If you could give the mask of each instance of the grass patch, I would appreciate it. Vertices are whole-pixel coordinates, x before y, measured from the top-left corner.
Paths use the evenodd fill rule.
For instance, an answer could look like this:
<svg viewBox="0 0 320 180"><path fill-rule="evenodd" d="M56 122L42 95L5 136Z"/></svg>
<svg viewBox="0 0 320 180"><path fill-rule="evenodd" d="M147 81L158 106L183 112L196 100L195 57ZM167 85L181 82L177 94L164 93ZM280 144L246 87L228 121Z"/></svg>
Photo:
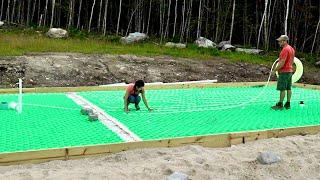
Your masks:
<svg viewBox="0 0 320 180"><path fill-rule="evenodd" d="M129 54L152 57L157 56L170 56L178 58L189 58L203 60L215 59L213 57L219 57L229 59L234 62L245 62L257 64L271 65L277 57L279 52L269 52L264 55L253 55L240 52L222 52L215 49L211 49L199 48L193 44L188 44L187 49L168 48L149 41L149 42L127 45L119 44L119 37L113 36L108 36L104 37L74 30L70 31L71 38L65 39L50 39L32 29L28 29L26 30L14 30L6 31L4 30L0 31L0 56L19 56L27 53L48 52L68 52L90 54ZM305 61L311 64L315 61L316 57L304 53ZM47 30L41 29L44 33Z"/></svg>

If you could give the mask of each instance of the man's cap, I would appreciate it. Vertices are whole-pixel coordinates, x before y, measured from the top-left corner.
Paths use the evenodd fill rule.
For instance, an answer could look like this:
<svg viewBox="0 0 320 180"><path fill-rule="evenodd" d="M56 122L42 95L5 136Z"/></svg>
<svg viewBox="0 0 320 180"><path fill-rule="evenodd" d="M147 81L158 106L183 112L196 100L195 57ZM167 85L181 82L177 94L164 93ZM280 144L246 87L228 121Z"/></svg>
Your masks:
<svg viewBox="0 0 320 180"><path fill-rule="evenodd" d="M289 39L287 35L281 35L280 37L275 40L279 41L288 41Z"/></svg>

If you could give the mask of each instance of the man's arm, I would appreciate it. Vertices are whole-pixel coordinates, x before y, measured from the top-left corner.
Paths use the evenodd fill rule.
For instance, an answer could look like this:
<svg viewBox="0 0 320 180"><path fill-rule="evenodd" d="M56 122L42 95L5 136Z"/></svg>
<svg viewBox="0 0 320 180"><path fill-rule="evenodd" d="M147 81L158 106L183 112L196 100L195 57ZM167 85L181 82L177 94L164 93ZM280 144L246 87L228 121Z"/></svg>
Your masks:
<svg viewBox="0 0 320 180"><path fill-rule="evenodd" d="M280 59L277 66L275 67L277 68L274 68L273 72L274 70L274 72L278 71L283 67L285 63L285 59Z"/></svg>
<svg viewBox="0 0 320 180"><path fill-rule="evenodd" d="M128 101L129 93L127 90L124 96L124 111L126 112L130 111L128 109Z"/></svg>
<svg viewBox="0 0 320 180"><path fill-rule="evenodd" d="M142 90L141 94L142 96L143 101L145 105L149 111L153 111L152 110L149 106L147 100L145 96L145 90Z"/></svg>

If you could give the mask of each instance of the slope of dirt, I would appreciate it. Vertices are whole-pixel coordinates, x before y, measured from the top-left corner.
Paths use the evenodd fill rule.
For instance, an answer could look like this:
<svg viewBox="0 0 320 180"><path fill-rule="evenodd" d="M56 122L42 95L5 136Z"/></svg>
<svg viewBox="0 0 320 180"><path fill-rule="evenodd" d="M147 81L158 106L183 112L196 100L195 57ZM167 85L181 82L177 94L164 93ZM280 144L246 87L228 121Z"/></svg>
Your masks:
<svg viewBox="0 0 320 180"><path fill-rule="evenodd" d="M23 77L25 87L52 87L83 86L90 86L124 82L129 83L133 82L138 79L143 79L147 82L172 82L216 79L221 82L266 81L270 68L262 65L251 64L239 62L233 63L224 59L214 58L210 60L185 59L162 56L150 58L151 57L139 57L131 55L90 55L70 53L44 53L42 54L33 54L16 57L0 57L0 88L8 88L15 87L18 77ZM312 72L308 72L303 75L302 82L313 84L320 84L320 73Z"/></svg>

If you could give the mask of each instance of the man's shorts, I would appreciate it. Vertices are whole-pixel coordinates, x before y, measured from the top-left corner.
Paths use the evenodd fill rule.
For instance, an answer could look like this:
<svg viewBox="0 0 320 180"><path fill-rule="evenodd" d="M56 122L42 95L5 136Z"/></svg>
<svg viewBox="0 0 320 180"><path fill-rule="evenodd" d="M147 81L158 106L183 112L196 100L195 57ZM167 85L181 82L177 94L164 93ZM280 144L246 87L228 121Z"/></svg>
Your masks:
<svg viewBox="0 0 320 180"><path fill-rule="evenodd" d="M139 104L139 103L141 99L141 97L137 95L133 96L135 95L130 95L128 98L128 102L131 103Z"/></svg>
<svg viewBox="0 0 320 180"><path fill-rule="evenodd" d="M292 82L292 73L279 73L279 75L277 83L277 90L282 91L287 90L291 90Z"/></svg>

